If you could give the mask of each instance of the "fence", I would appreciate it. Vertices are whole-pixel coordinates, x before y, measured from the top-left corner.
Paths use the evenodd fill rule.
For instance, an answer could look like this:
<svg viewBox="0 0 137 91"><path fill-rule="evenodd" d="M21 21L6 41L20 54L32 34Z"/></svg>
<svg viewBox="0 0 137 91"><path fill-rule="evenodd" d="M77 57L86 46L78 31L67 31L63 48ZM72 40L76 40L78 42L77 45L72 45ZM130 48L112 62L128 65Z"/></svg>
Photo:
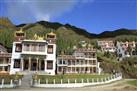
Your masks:
<svg viewBox="0 0 137 91"><path fill-rule="evenodd" d="M17 80L15 80L11 79L10 82L6 82L6 80L4 79L2 79L0 84L0 88L13 88L21 85L21 79Z"/></svg>
<svg viewBox="0 0 137 91"><path fill-rule="evenodd" d="M35 87L39 87L54 88L64 88L77 87L81 87L93 85L105 84L108 83L120 80L122 79L122 74L120 73L115 73L117 74L113 75L103 78L98 79L100 78L93 79L91 78L87 78L85 82L85 79L81 79L79 82L76 78L73 82L69 81L72 79L67 79L67 82L63 82L63 81L61 78L59 82L54 79L53 78L53 82L52 83L47 80L49 79L46 79L45 83L41 83L41 82L40 78L39 80L31 80L31 85Z"/></svg>

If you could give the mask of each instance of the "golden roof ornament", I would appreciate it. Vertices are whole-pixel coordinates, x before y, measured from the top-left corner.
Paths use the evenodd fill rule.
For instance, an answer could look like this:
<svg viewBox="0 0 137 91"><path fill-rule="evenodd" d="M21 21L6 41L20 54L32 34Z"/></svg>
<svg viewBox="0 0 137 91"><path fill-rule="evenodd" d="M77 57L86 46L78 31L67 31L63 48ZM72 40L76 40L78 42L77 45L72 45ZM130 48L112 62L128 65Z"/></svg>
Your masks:
<svg viewBox="0 0 137 91"><path fill-rule="evenodd" d="M34 36L35 41L36 40L44 40L44 37L38 36L36 33Z"/></svg>
<svg viewBox="0 0 137 91"><path fill-rule="evenodd" d="M40 40L44 40L44 37L38 36L38 38L36 39Z"/></svg>
<svg viewBox="0 0 137 91"><path fill-rule="evenodd" d="M17 34L24 34L24 36L26 36L25 31L24 33L23 28L20 28L20 30L14 32L14 35L16 38Z"/></svg>
<svg viewBox="0 0 137 91"><path fill-rule="evenodd" d="M17 33L24 33L22 28L18 31L15 32Z"/></svg>
<svg viewBox="0 0 137 91"><path fill-rule="evenodd" d="M34 36L35 41L36 40L38 39L38 35L36 33Z"/></svg>
<svg viewBox="0 0 137 91"><path fill-rule="evenodd" d="M56 40L56 34L51 31L51 32L46 34L46 38L55 38Z"/></svg>

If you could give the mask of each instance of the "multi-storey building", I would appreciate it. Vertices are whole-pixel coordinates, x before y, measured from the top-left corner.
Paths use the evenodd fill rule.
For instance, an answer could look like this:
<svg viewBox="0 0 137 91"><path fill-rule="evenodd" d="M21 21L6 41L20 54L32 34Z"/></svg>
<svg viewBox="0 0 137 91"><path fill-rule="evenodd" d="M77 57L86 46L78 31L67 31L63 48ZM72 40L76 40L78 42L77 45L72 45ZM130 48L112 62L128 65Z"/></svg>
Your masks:
<svg viewBox="0 0 137 91"><path fill-rule="evenodd" d="M56 59L56 35L52 32L47 34L46 37L47 38L41 37L35 34L33 39L27 39L25 38L26 34L21 30L15 33L15 41L13 43L12 54L10 70L10 74L14 74L16 72L27 71L25 70L32 71L41 71L47 73L45 74L55 75Z"/></svg>
<svg viewBox="0 0 137 91"><path fill-rule="evenodd" d="M90 74L94 73L92 74L96 73L100 74L100 70L101 72L99 65L100 65L98 61L97 62L96 50L91 48L78 48L80 49L76 49L74 53L72 54L74 55L63 55L63 54L58 56L57 59L57 72L58 74L73 73L92 73Z"/></svg>
<svg viewBox="0 0 137 91"><path fill-rule="evenodd" d="M119 58L119 60L122 60L123 58L137 55L136 48L135 50L137 43L137 42L134 41L130 42L126 41L128 42L121 42L117 41L116 48L117 46L117 54Z"/></svg>
<svg viewBox="0 0 137 91"><path fill-rule="evenodd" d="M103 40L101 41L97 41L98 46L100 46L102 51L106 51L105 52L107 51L112 52L114 53L116 50L115 46L113 42L114 41L108 40Z"/></svg>
<svg viewBox="0 0 137 91"><path fill-rule="evenodd" d="M10 65L10 63L11 53L8 53L6 48L4 46L0 45L0 73L9 73L11 63Z"/></svg>

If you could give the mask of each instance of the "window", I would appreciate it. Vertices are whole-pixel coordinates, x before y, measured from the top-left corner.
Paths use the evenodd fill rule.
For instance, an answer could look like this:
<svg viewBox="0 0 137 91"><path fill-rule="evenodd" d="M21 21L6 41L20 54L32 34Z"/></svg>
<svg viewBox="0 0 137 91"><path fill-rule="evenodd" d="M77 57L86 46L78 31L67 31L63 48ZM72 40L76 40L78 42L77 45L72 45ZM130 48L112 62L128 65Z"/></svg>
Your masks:
<svg viewBox="0 0 137 91"><path fill-rule="evenodd" d="M93 67L93 72L96 73L96 67Z"/></svg>
<svg viewBox="0 0 137 91"><path fill-rule="evenodd" d="M20 44L16 44L15 52L21 52L22 50L22 45Z"/></svg>
<svg viewBox="0 0 137 91"><path fill-rule="evenodd" d="M93 60L93 65L96 65L96 60Z"/></svg>
<svg viewBox="0 0 137 91"><path fill-rule="evenodd" d="M14 62L14 68L20 68L20 59L15 59Z"/></svg>
<svg viewBox="0 0 137 91"><path fill-rule="evenodd" d="M95 52L94 54L93 52L93 58L97 57L96 56Z"/></svg>
<svg viewBox="0 0 137 91"><path fill-rule="evenodd" d="M66 64L65 60L64 59L63 64Z"/></svg>
<svg viewBox="0 0 137 91"><path fill-rule="evenodd" d="M59 64L62 64L62 60L59 60Z"/></svg>
<svg viewBox="0 0 137 91"><path fill-rule="evenodd" d="M45 50L45 45L43 44L39 44L39 50L40 52L44 52Z"/></svg>
<svg viewBox="0 0 137 91"><path fill-rule="evenodd" d="M24 33L16 33L16 36L24 36Z"/></svg>
<svg viewBox="0 0 137 91"><path fill-rule="evenodd" d="M136 51L134 51L133 50L132 55L136 55Z"/></svg>
<svg viewBox="0 0 137 91"><path fill-rule="evenodd" d="M89 64L92 65L92 60L89 60Z"/></svg>
<svg viewBox="0 0 137 91"><path fill-rule="evenodd" d="M47 38L55 38L55 36L53 35L48 35Z"/></svg>
<svg viewBox="0 0 137 91"><path fill-rule="evenodd" d="M52 54L53 54L53 45L48 45L47 53Z"/></svg>
<svg viewBox="0 0 137 91"><path fill-rule="evenodd" d="M87 60L85 60L85 64L87 64Z"/></svg>
<svg viewBox="0 0 137 91"><path fill-rule="evenodd" d="M68 65L71 65L71 61L69 59L68 61Z"/></svg>
<svg viewBox="0 0 137 91"><path fill-rule="evenodd" d="M37 45L36 44L32 44L31 49L31 51L36 52L37 50Z"/></svg>
<svg viewBox="0 0 137 91"><path fill-rule="evenodd" d="M122 54L119 54L119 57L122 57Z"/></svg>
<svg viewBox="0 0 137 91"><path fill-rule="evenodd" d="M47 61L47 69L53 69L53 61Z"/></svg>
<svg viewBox="0 0 137 91"><path fill-rule="evenodd" d="M2 67L0 67L0 71L2 71Z"/></svg>
<svg viewBox="0 0 137 91"><path fill-rule="evenodd" d="M60 67L58 67L58 71L61 72L62 70L62 68Z"/></svg>
<svg viewBox="0 0 137 91"><path fill-rule="evenodd" d="M26 51L29 51L29 46L31 45L27 44L24 44L24 48L22 48Z"/></svg>
<svg viewBox="0 0 137 91"><path fill-rule="evenodd" d="M77 60L77 64L79 64L79 60Z"/></svg>

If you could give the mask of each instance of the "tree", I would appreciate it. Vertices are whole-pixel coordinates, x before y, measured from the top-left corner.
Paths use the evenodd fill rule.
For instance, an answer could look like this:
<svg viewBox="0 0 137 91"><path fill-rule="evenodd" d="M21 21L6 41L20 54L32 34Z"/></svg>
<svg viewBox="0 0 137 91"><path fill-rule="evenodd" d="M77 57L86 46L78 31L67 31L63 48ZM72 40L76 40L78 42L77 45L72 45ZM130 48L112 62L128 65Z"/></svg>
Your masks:
<svg viewBox="0 0 137 91"><path fill-rule="evenodd" d="M104 57L105 56L108 58L112 57L111 56L110 52L108 51L104 53Z"/></svg>
<svg viewBox="0 0 137 91"><path fill-rule="evenodd" d="M127 51L128 53L129 51L129 55L132 55L132 47L129 45L128 44Z"/></svg>

